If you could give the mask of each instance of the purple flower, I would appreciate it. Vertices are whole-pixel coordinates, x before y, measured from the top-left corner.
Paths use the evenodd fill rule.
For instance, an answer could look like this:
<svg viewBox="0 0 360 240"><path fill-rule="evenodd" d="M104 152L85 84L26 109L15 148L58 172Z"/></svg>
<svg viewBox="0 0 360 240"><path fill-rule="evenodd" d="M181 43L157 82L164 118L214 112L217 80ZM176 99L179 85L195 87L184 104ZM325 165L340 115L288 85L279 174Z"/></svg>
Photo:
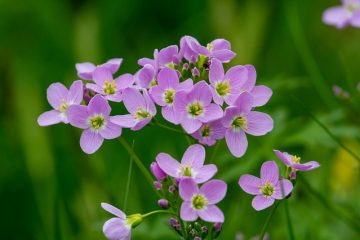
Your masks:
<svg viewBox="0 0 360 240"><path fill-rule="evenodd" d="M300 162L301 158L295 155L291 155L285 152L281 152L277 150L274 150L274 152L279 159L287 166L292 168L292 172L291 176L293 180L296 176L296 171L309 171L317 168L321 166L320 165L319 163L315 161L311 161L306 163L301 164Z"/></svg>
<svg viewBox="0 0 360 240"><path fill-rule="evenodd" d="M130 74L124 74L115 79L114 80L110 70L104 67L99 67L94 70L93 75L93 79L96 84L90 83L86 84L86 87L91 90L102 95L107 99L112 101L119 102L122 100L121 91L131 86L134 82L133 76Z"/></svg>
<svg viewBox="0 0 360 240"><path fill-rule="evenodd" d="M285 179L279 179L279 171L278 167L274 161L268 161L263 163L261 167L261 171L260 178L256 177L252 175L246 174L240 177L239 182L240 187L247 193L252 195L256 195L252 202L252 205L255 210L259 211L269 207L274 203L275 199L279 200L284 198L290 194L293 188L292 184L289 180Z"/></svg>
<svg viewBox="0 0 360 240"><path fill-rule="evenodd" d="M116 138L120 136L122 131L121 127L111 122L109 117L111 110L111 108L107 101L100 95L95 95L90 101L88 106L78 105L73 105L69 107L68 112L68 117L70 124L74 126L79 128L84 129L80 139L80 145L82 149L85 153L89 154L93 153L99 149L102 144L104 139L112 139Z"/></svg>
<svg viewBox="0 0 360 240"><path fill-rule="evenodd" d="M247 81L248 76L248 72L246 66L236 66L229 69L225 75L223 66L221 62L214 58L211 62L209 73L209 78L213 95L214 102L220 105L222 105L224 101L229 105L230 105L234 102L241 92L245 91L249 91L253 88L253 84Z"/></svg>
<svg viewBox="0 0 360 240"><path fill-rule="evenodd" d="M220 106L215 104L211 103L212 95L209 87L205 81L201 81L194 85L192 90L188 92L182 91L177 93L174 100L174 107L176 112L178 113L179 121L187 133L192 134L202 126L202 123L207 123L220 118L223 116L223 112Z"/></svg>
<svg viewBox="0 0 360 240"><path fill-rule="evenodd" d="M156 109L155 105L150 98L148 94L147 90L143 90L143 94L140 93L139 90L132 88L128 88L123 91L123 101L126 108L130 114L114 116L110 118L111 122L123 127L130 128L133 130L139 130L149 123L151 121L152 117L156 115Z"/></svg>
<svg viewBox="0 0 360 240"><path fill-rule="evenodd" d="M150 167L151 171L158 181L160 181L166 178L167 176L167 174L160 168L156 162L152 162L154 163L151 163Z"/></svg>
<svg viewBox="0 0 360 240"><path fill-rule="evenodd" d="M162 208L164 209L168 209L169 207L169 203L167 199L159 199L158 201L158 205Z"/></svg>
<svg viewBox="0 0 360 240"><path fill-rule="evenodd" d="M180 215L181 219L185 221L195 221L199 217L203 220L209 222L224 222L224 216L222 212L215 204L221 201L225 197L227 189L227 186L225 182L220 180L211 180L202 185L199 190L197 185L193 179L188 178L181 180L179 187L179 192L180 196L184 201L181 206Z"/></svg>
<svg viewBox="0 0 360 240"><path fill-rule="evenodd" d="M138 62L139 65L144 66L148 64L152 65L156 70L161 69L165 67L169 67L172 68L174 64L178 64L177 54L178 56L178 47L175 45L171 45L158 51L156 48L154 51L154 59L144 58L139 59Z"/></svg>
<svg viewBox="0 0 360 240"><path fill-rule="evenodd" d="M105 203L101 203L102 208L108 212L116 216L105 222L103 226L103 231L106 237L110 240L130 240L131 238L131 228L133 228L140 224L143 220L143 218L141 214L135 214L127 216L126 215L126 214L117 208L109 204Z"/></svg>
<svg viewBox="0 0 360 240"><path fill-rule="evenodd" d="M109 59L106 63L97 66L92 63L87 62L81 63L76 64L77 73L80 78L87 80L92 80L93 78L93 73L98 67L102 67L107 69L113 74L118 70L122 62L122 59L120 58Z"/></svg>
<svg viewBox="0 0 360 240"><path fill-rule="evenodd" d="M200 143L206 145L211 146L215 144L217 139L223 139L225 135L225 128L222 124L221 120L217 120L207 123L205 123L194 133L192 135L195 139L199 140Z"/></svg>
<svg viewBox="0 0 360 240"><path fill-rule="evenodd" d="M227 145L231 153L236 157L240 157L244 155L246 151L248 145L247 140L246 133L255 136L260 136L264 135L269 132L273 129L273 121L271 117L267 114L255 111L251 111L254 101L252 95L247 92L243 92L236 100L233 106L226 108L224 116L222 120L223 126L226 128L225 137Z"/></svg>
<svg viewBox="0 0 360 240"><path fill-rule="evenodd" d="M329 25L333 25L337 27L338 28L343 28L347 26L348 25L350 25L354 27L360 27L360 0L342 0L342 5L340 6L332 7L326 10L323 15L323 22Z"/></svg>
<svg viewBox="0 0 360 240"><path fill-rule="evenodd" d="M158 77L158 84L150 89L150 94L153 100L160 106L162 106L162 114L165 119L170 122L175 124L179 124L179 120L174 108L174 98L178 91L187 90L191 90L193 84L191 78L185 81L180 83L178 75L176 71L168 68L164 68L159 72Z"/></svg>
<svg viewBox="0 0 360 240"><path fill-rule="evenodd" d="M81 80L76 80L78 81L74 81L69 90L61 83L54 83L49 86L47 90L47 98L49 103L54 109L43 113L39 116L37 121L40 126L46 126L56 124L61 122L68 123L68 108L72 105L79 105L83 99L83 85Z"/></svg>
<svg viewBox="0 0 360 240"><path fill-rule="evenodd" d="M216 39L210 43L205 47L200 44L196 39L190 36L184 36L180 41L180 48L179 57L181 58L183 57L189 61L192 62L196 61L197 57L201 55L208 57L210 59L216 58L222 62L227 63L237 55L231 50L231 44L227 40L223 39Z"/></svg>
<svg viewBox="0 0 360 240"><path fill-rule="evenodd" d="M180 163L168 154L164 153L159 153L156 158L156 160L160 168L167 174L172 177L181 179L184 178L192 178L198 183L202 183L207 181L214 176L217 171L217 167L213 164L204 165L205 157L205 148L201 145L195 144L188 147L184 154Z"/></svg>
<svg viewBox="0 0 360 240"><path fill-rule="evenodd" d="M156 85L157 83L156 78L157 72L157 68L154 66L150 64L146 64L135 74L134 79L135 77L135 82L138 86L142 88L149 89Z"/></svg>

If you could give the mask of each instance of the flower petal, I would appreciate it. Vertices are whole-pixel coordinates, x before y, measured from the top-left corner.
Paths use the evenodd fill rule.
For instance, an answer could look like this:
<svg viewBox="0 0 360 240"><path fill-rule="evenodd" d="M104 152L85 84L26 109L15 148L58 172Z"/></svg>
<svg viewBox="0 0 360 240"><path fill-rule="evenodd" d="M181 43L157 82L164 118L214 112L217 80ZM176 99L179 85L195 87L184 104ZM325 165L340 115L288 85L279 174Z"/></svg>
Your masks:
<svg viewBox="0 0 360 240"><path fill-rule="evenodd" d="M180 163L173 158L173 157L168 154L164 153L159 153L156 158L156 161L161 169L168 175L172 176L173 177L178 177L178 171L180 168Z"/></svg>
<svg viewBox="0 0 360 240"><path fill-rule="evenodd" d="M276 199L282 199L289 195L291 192L293 188L293 184L289 180L285 179L281 179L283 180L279 180L278 184L275 187L275 191L272 197Z"/></svg>
<svg viewBox="0 0 360 240"><path fill-rule="evenodd" d="M150 83L155 79L155 75L156 73L154 68L155 67L149 64L147 64L135 74L135 82L140 86L144 88L148 88L150 87Z"/></svg>
<svg viewBox="0 0 360 240"><path fill-rule="evenodd" d="M261 178L262 184L264 184L268 181L274 185L275 185L278 183L279 177L279 169L275 161L268 161L264 163L263 163L261 167Z"/></svg>
<svg viewBox="0 0 360 240"><path fill-rule="evenodd" d="M132 115L128 114L126 115L120 115L112 116L110 117L110 121L115 124L125 128L131 128L135 126L136 125L136 121L134 119Z"/></svg>
<svg viewBox="0 0 360 240"><path fill-rule="evenodd" d="M162 114L164 118L165 119L170 122L176 125L180 123L178 115L179 114L175 111L173 106L164 106L162 109Z"/></svg>
<svg viewBox="0 0 360 240"><path fill-rule="evenodd" d="M80 145L83 151L88 154L91 154L95 152L99 149L102 144L104 139L100 134L95 132L90 129L87 129L83 131L83 132L80 139Z"/></svg>
<svg viewBox="0 0 360 240"><path fill-rule="evenodd" d="M320 167L319 163L315 161L311 161L303 164L294 164L293 163L292 168L296 169L300 171L309 171L317 168Z"/></svg>
<svg viewBox="0 0 360 240"><path fill-rule="evenodd" d="M280 150L273 150L276 156L287 166L291 166L292 164L291 157L293 157L289 154L285 152L284 153L279 151Z"/></svg>
<svg viewBox="0 0 360 240"><path fill-rule="evenodd" d="M209 80L212 85L215 86L216 82L221 81L223 80L224 76L224 69L222 63L217 59L212 59L211 61L209 73Z"/></svg>
<svg viewBox="0 0 360 240"><path fill-rule="evenodd" d="M124 89L132 86L134 82L134 78L132 74L122 74L122 75L116 78L115 80L117 84L117 89Z"/></svg>
<svg viewBox="0 0 360 240"><path fill-rule="evenodd" d="M222 49L220 50L212 51L210 55L213 58L219 59L221 62L226 63L228 62L236 56L236 55L233 51L226 49Z"/></svg>
<svg viewBox="0 0 360 240"><path fill-rule="evenodd" d="M179 194L181 198L185 201L190 201L195 193L198 193L199 191L198 187L194 180L191 178L185 178L181 180L180 179L179 188Z"/></svg>
<svg viewBox="0 0 360 240"><path fill-rule="evenodd" d="M172 62L173 58L177 55L178 51L178 46L174 45L170 45L172 46L169 46L160 50L158 54L156 59L158 64L158 66L160 66L162 67L171 62Z"/></svg>
<svg viewBox="0 0 360 240"><path fill-rule="evenodd" d="M180 212L180 216L182 220L187 221L195 221L198 217L196 211L191 208L191 203L187 201L188 202L183 202L181 206Z"/></svg>
<svg viewBox="0 0 360 240"><path fill-rule="evenodd" d="M207 198L208 202L208 204L215 204L219 202L225 197L227 190L227 186L225 182L220 180L211 180L202 185L199 191Z"/></svg>
<svg viewBox="0 0 360 240"><path fill-rule="evenodd" d="M175 70L168 68L164 68L159 72L157 78L159 86L160 85L165 88L172 88L176 89L179 84L179 78L177 73Z"/></svg>
<svg viewBox="0 0 360 240"><path fill-rule="evenodd" d="M244 155L246 151L248 144L246 136L244 131L240 130L236 132L235 133L232 129L228 129L225 134L225 137L227 145L231 153L236 157L240 157Z"/></svg>
<svg viewBox="0 0 360 240"><path fill-rule="evenodd" d="M202 145L198 144L195 144L188 147L183 156L181 162L181 164L191 165L193 168L197 169L202 167L204 163L205 159L205 149Z"/></svg>
<svg viewBox="0 0 360 240"><path fill-rule="evenodd" d="M122 219L126 219L126 216L124 212L123 212L119 209L107 203L101 203L101 207L108 212L111 213L116 216Z"/></svg>
<svg viewBox="0 0 360 240"><path fill-rule="evenodd" d="M128 239L131 233L131 227L125 224L125 221L119 218L111 218L110 220L106 221L104 225L103 226L103 231L105 236L110 240L123 240Z"/></svg>
<svg viewBox="0 0 360 240"><path fill-rule="evenodd" d="M52 110L45 112L40 115L37 120L38 124L41 126L47 126L56 124L61 122L62 120L61 116L61 112L60 112L56 110Z"/></svg>
<svg viewBox="0 0 360 240"><path fill-rule="evenodd" d="M224 39L217 39L213 40L210 44L213 46L213 50L217 50L226 49L230 50L231 49L231 45L230 42Z"/></svg>
<svg viewBox="0 0 360 240"><path fill-rule="evenodd" d="M201 102L204 106L206 106L211 102L212 98L212 93L211 93L209 85L204 81L202 80L194 85L193 89L191 91L188 95L188 99L191 101L197 101Z"/></svg>
<svg viewBox="0 0 360 240"><path fill-rule="evenodd" d="M326 10L323 15L323 22L327 24L336 26L337 28L341 28L345 27L348 22L348 14L346 10L343 6L340 6L336 7L332 7Z"/></svg>
<svg viewBox="0 0 360 240"><path fill-rule="evenodd" d="M88 105L88 112L90 115L95 114L102 114L105 116L109 116L110 112L111 112L111 108L107 100L100 95L98 94L91 99Z"/></svg>
<svg viewBox="0 0 360 240"><path fill-rule="evenodd" d="M259 112L253 111L252 111L247 114L246 120L247 118L247 126L246 133L256 136L261 136L266 134L271 131L272 131L273 127L273 121L271 117L267 114Z"/></svg>
<svg viewBox="0 0 360 240"><path fill-rule="evenodd" d="M86 86L86 88L91 90L95 92L95 93L99 93L100 94L105 95L103 88L96 84L92 83L87 83Z"/></svg>
<svg viewBox="0 0 360 240"><path fill-rule="evenodd" d="M199 116L199 120L205 123L220 119L221 118L223 117L223 111L221 107L219 105L211 103L207 106L205 108L204 114L201 116Z"/></svg>
<svg viewBox="0 0 360 240"><path fill-rule="evenodd" d="M80 104L83 99L83 96L84 88L83 84L81 80L76 80L78 81L74 81L70 88L68 93L67 96L67 103L70 104Z"/></svg>
<svg viewBox="0 0 360 240"><path fill-rule="evenodd" d="M249 174L246 174L241 176L238 183L242 190L249 194L256 195L260 193L259 188L262 184L260 178L254 176Z"/></svg>
<svg viewBox="0 0 360 240"><path fill-rule="evenodd" d="M212 164L208 164L201 167L198 171L195 177L196 184L197 183L203 183L207 181L213 177L216 173L217 172L217 168L216 165Z"/></svg>
<svg viewBox="0 0 360 240"><path fill-rule="evenodd" d="M100 134L103 138L108 139L112 139L116 138L120 136L122 132L122 128L120 126L109 121L110 122L107 122L104 128L99 131Z"/></svg>
<svg viewBox="0 0 360 240"><path fill-rule="evenodd" d="M183 120L181 124L181 125L187 133L191 134L198 130L201 126L202 124L199 120L190 118L186 116Z"/></svg>
<svg viewBox="0 0 360 240"><path fill-rule="evenodd" d="M77 72L78 76L83 79L88 80L92 80L92 74L96 67L95 65L89 62L85 62L83 63L79 63L75 65Z"/></svg>
<svg viewBox="0 0 360 240"><path fill-rule="evenodd" d="M105 63L100 66L103 67L107 69L112 73L110 74L113 74L118 71L119 68L121 64L123 59L121 58L114 58L109 60Z"/></svg>
<svg viewBox="0 0 360 240"><path fill-rule="evenodd" d="M255 210L259 211L269 207L275 202L274 198L268 197L266 197L262 195L256 195L252 201L252 205Z"/></svg>
<svg viewBox="0 0 360 240"><path fill-rule="evenodd" d="M201 211L198 211L198 214L200 218L208 222L220 223L224 222L224 216L222 212L217 206L213 205L208 205L206 209Z"/></svg>
<svg viewBox="0 0 360 240"><path fill-rule="evenodd" d="M250 112L253 106L254 100L253 96L249 93L247 92L242 92L237 98L234 103L233 105L237 107L242 113L246 113Z"/></svg>
<svg viewBox="0 0 360 240"><path fill-rule="evenodd" d="M93 75L93 79L96 84L102 87L103 86L105 81L107 81L112 82L113 78L113 77L109 69L102 67L98 67L94 70Z"/></svg>
<svg viewBox="0 0 360 240"><path fill-rule="evenodd" d="M89 127L88 122L88 114L87 107L82 105L72 105L68 108L67 113L67 118L71 125L80 128L85 129Z"/></svg>
<svg viewBox="0 0 360 240"><path fill-rule="evenodd" d="M62 101L66 101L68 93L68 91L66 87L63 84L59 83L54 83L50 85L47 90L47 98L49 103L54 109L58 109L62 105Z"/></svg>
<svg viewBox="0 0 360 240"><path fill-rule="evenodd" d="M254 103L253 106L256 107L265 105L268 102L272 95L272 91L269 87L262 85L258 85L260 86L256 86L249 92L253 95L254 99Z"/></svg>
<svg viewBox="0 0 360 240"><path fill-rule="evenodd" d="M126 108L132 114L136 112L139 107L146 109L146 103L144 98L141 93L137 90L133 88L128 88L124 90L123 95L123 101Z"/></svg>

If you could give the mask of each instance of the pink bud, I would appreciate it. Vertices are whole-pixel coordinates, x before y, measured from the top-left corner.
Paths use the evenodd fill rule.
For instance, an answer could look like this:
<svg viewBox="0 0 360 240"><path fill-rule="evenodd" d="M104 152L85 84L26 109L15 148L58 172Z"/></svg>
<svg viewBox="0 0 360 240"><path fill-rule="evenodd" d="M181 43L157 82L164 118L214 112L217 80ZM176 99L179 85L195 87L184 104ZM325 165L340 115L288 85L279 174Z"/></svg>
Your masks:
<svg viewBox="0 0 360 240"><path fill-rule="evenodd" d="M167 177L166 173L160 168L156 162L152 162L150 167L151 171L158 181L160 181Z"/></svg>
<svg viewBox="0 0 360 240"><path fill-rule="evenodd" d="M164 199L160 199L158 200L158 204L161 208L166 209L168 209L169 208L169 204L168 200Z"/></svg>

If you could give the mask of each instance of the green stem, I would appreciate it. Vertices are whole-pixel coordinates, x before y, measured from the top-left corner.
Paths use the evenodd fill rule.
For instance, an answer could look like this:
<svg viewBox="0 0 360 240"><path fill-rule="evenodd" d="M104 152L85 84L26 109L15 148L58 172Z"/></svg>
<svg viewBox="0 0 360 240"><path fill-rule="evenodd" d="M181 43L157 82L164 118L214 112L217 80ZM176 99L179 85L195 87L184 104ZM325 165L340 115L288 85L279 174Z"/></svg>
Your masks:
<svg viewBox="0 0 360 240"><path fill-rule="evenodd" d="M311 193L329 212L342 221L347 224L351 227L357 232L360 233L360 220L356 217L353 218L353 219L348 216L344 215L341 211L333 207L330 202L328 202L326 198L319 193L309 184L305 178L301 177L301 180L303 184L305 189Z"/></svg>
<svg viewBox="0 0 360 240"><path fill-rule="evenodd" d="M289 239L291 240L295 240L294 232L293 230L292 223L289 210L288 203L288 199L284 199L285 211L286 218L287 222L287 224L289 235Z"/></svg>
<svg viewBox="0 0 360 240"><path fill-rule="evenodd" d="M177 214L171 211L165 210L157 210L150 212L146 214L144 214L143 213L142 218L145 218L151 215L161 213L165 213L170 214L175 216L179 216Z"/></svg>
<svg viewBox="0 0 360 240"><path fill-rule="evenodd" d="M170 127L160 123L161 122L156 121L152 122L157 126L167 130L171 130L170 131L182 134L187 134L182 131L171 127Z"/></svg>
<svg viewBox="0 0 360 240"><path fill-rule="evenodd" d="M133 162L133 155L130 155L130 160L128 174L126 189L125 193L124 208L123 208L125 213L126 212L127 202L129 194L130 185L131 179L132 168ZM132 152L134 148L134 142L133 140L132 147Z"/></svg>
<svg viewBox="0 0 360 240"><path fill-rule="evenodd" d="M156 193L159 197L161 197L160 193L155 189L153 182L154 180L147 168L145 167L140 159L136 154L127 141L122 137L120 137L119 140L120 142L129 154L133 159L135 163L138 167L142 174L143 174L147 181L152 187L152 188Z"/></svg>
<svg viewBox="0 0 360 240"><path fill-rule="evenodd" d="M217 141L214 149L211 156L209 163L213 163L218 151L220 145L220 141L221 140Z"/></svg>
<svg viewBox="0 0 360 240"><path fill-rule="evenodd" d="M281 201L276 201L270 212L262 229L259 239L261 240L263 239L266 232L266 230L276 210L280 202Z"/></svg>

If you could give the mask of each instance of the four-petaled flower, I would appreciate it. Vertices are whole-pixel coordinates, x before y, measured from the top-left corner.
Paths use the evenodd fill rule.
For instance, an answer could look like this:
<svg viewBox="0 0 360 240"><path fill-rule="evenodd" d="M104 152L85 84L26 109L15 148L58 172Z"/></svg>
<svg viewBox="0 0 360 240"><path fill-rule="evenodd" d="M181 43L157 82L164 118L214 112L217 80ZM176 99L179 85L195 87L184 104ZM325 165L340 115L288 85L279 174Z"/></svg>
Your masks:
<svg viewBox="0 0 360 240"><path fill-rule="evenodd" d="M113 58L115 59L111 59L104 63L100 65L96 66L95 64L88 62L79 63L75 65L76 67L77 73L79 77L85 80L93 80L93 72L98 68L104 68L108 69L113 75L118 70L122 62L122 58Z"/></svg>
<svg viewBox="0 0 360 240"><path fill-rule="evenodd" d="M347 26L348 25L350 25L354 27L360 27L360 0L342 0L342 5L340 6L332 7L326 10L323 15L323 22L329 25L333 25L337 27L338 28L343 28Z"/></svg>
<svg viewBox="0 0 360 240"><path fill-rule="evenodd" d="M205 157L205 148L201 145L195 144L188 147L184 154L180 163L168 154L164 153L159 153L156 158L156 160L160 168L168 175L177 179L190 178L194 179L195 183L202 183L207 181L214 176L217 171L217 167L213 164L204 165Z"/></svg>
<svg viewBox="0 0 360 240"><path fill-rule="evenodd" d="M47 98L49 103L54 109L43 113L39 116L37 121L40 126L46 126L56 124L61 122L68 123L68 108L72 105L79 105L83 99L83 85L81 80L77 80L71 85L69 91L62 83L54 83L49 86L47 90Z"/></svg>
<svg viewBox="0 0 360 240"><path fill-rule="evenodd" d="M284 198L290 194L293 188L291 181L284 179L279 179L279 171L278 167L274 161L268 161L262 164L261 169L260 178L256 177L252 175L246 174L240 177L239 182L240 187L247 193L252 195L256 195L252 202L252 205L255 210L259 211L269 207L275 202L275 199L279 200Z"/></svg>
<svg viewBox="0 0 360 240"><path fill-rule="evenodd" d="M202 185L199 190L197 185L193 179L188 178L180 181L179 188L179 192L180 196L184 201L181 206L180 213L180 217L185 221L195 221L199 217L203 220L209 222L214 222L218 223L224 222L224 216L222 212L215 204L221 201L225 197L227 189L227 186L225 182L220 180L211 180Z"/></svg>
<svg viewBox="0 0 360 240"><path fill-rule="evenodd" d="M227 145L230 151L234 156L239 157L243 156L247 148L248 143L247 138L245 133L256 136L260 136L264 135L269 132L273 129L273 121L271 117L267 114L255 111L251 111L254 102L254 98L251 94L247 92L242 92L234 103L234 106L226 108L224 116L222 120L223 125L226 129L225 137Z"/></svg>
<svg viewBox="0 0 360 240"><path fill-rule="evenodd" d="M202 144L210 146L214 145L216 142L216 140L223 139L225 135L225 129L223 125L222 124L221 120L216 120L208 123L204 123L196 132L191 135L196 139Z"/></svg>
<svg viewBox="0 0 360 240"><path fill-rule="evenodd" d="M202 123L207 123L220 118L223 116L223 112L220 106L211 102L212 96L210 89L208 85L205 81L201 81L194 85L192 90L188 92L184 91L178 92L175 97L174 102L174 107L176 112L178 113L179 121L187 133L192 134L202 126Z"/></svg>
<svg viewBox="0 0 360 240"><path fill-rule="evenodd" d="M123 127L130 128L133 130L139 130L149 123L151 121L152 117L156 115L156 109L155 105L149 96L147 90L143 89L143 94L140 93L138 89L132 88L128 88L123 91L123 101L126 108L130 114L122 115L117 115L110 118L111 121L116 124Z"/></svg>
<svg viewBox="0 0 360 240"><path fill-rule="evenodd" d="M79 128L84 129L80 139L80 145L82 149L85 153L89 154L93 153L99 149L102 144L104 139L113 139L118 137L121 135L122 129L121 127L111 122L110 121L110 116L111 108L108 102L101 95L97 95L91 99L88 106L78 105L73 105L69 107L68 112L68 117L70 124L74 126Z"/></svg>

